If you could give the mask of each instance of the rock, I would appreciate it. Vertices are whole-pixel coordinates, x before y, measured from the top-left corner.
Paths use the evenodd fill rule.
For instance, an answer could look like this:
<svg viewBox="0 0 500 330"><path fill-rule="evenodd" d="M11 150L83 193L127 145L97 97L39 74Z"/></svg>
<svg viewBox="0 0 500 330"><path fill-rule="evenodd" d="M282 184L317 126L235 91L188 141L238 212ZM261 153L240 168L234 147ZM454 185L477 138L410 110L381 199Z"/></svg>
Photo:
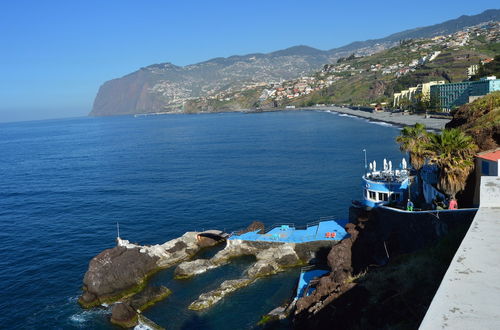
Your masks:
<svg viewBox="0 0 500 330"><path fill-rule="evenodd" d="M124 328L131 328L135 327L138 323L138 314L129 304L120 302L113 305L112 310L111 323L120 326Z"/></svg>
<svg viewBox="0 0 500 330"><path fill-rule="evenodd" d="M146 317L142 314L139 314L138 317L138 326L135 328L134 329L138 328L139 329L160 330L165 330L165 329Z"/></svg>
<svg viewBox="0 0 500 330"><path fill-rule="evenodd" d="M174 273L175 278L178 279L188 278L202 273L210 269L218 267L211 260L205 259L198 259L196 260L184 262L178 265L175 270Z"/></svg>
<svg viewBox="0 0 500 330"><path fill-rule="evenodd" d="M226 247L210 259L198 259L196 260L183 262L178 265L174 273L176 278L188 278L206 272L207 270L219 267L228 263L231 258L248 255L255 255L264 248L272 246L268 244L261 246L260 242L228 241Z"/></svg>
<svg viewBox="0 0 500 330"><path fill-rule="evenodd" d="M210 247L217 245L219 242L220 244L220 240L206 236L202 236L198 235L198 245L203 248Z"/></svg>
<svg viewBox="0 0 500 330"><path fill-rule="evenodd" d="M247 274L250 278L254 278L264 276L271 275L281 271L285 268L299 265L301 261L294 249L295 244L283 243L275 247L263 250L256 255L257 262L247 270Z"/></svg>
<svg viewBox="0 0 500 330"><path fill-rule="evenodd" d="M172 292L167 288L163 286L155 287L151 286L147 286L144 290L136 294L129 299L128 302L133 309L141 311L141 312L150 307L169 296Z"/></svg>
<svg viewBox="0 0 500 330"><path fill-rule="evenodd" d="M202 248L197 243L197 232L187 232L182 236L160 245L144 246L133 244L126 240L117 239L118 246L105 250L91 260L83 281L83 293L79 300L80 306L87 308L116 301L121 298L130 296L142 290L149 276L160 269L168 267L176 263L191 257Z"/></svg>
<svg viewBox="0 0 500 330"><path fill-rule="evenodd" d="M91 260L89 268L84 277L84 292L79 300L80 304L86 308L102 304L102 303L115 301L122 297L139 290L143 284L145 278L157 268L158 257L152 256L146 253L140 252L140 248L127 248L122 246L118 246L111 249L105 250Z"/></svg>
<svg viewBox="0 0 500 330"><path fill-rule="evenodd" d="M198 234L197 237L198 245L203 248L208 247L210 247L220 243L226 240L229 235L219 230L208 230Z"/></svg>
<svg viewBox="0 0 500 330"><path fill-rule="evenodd" d="M353 283L346 283L353 270L352 263L352 248L358 237L359 232L355 224L349 223L344 228L351 235L332 247L327 257L327 262L331 270L330 275L320 278L315 291L310 295L299 299L296 304L295 315L295 320L305 316L300 316L301 314L305 315L312 314L321 309L327 304L347 290L352 287Z"/></svg>
<svg viewBox="0 0 500 330"><path fill-rule="evenodd" d="M265 229L265 224L259 221L253 221L247 228L236 233L239 235L249 232L258 231L256 230L264 231Z"/></svg>
<svg viewBox="0 0 500 330"><path fill-rule="evenodd" d="M220 300L225 296L230 293L235 291L240 288L248 285L254 281L248 278L242 278L244 279L228 280L224 281L218 288L212 291L205 293L201 294L197 300L190 304L188 308L192 310L200 310L205 309L211 306Z"/></svg>
<svg viewBox="0 0 500 330"><path fill-rule="evenodd" d="M161 245L143 246L132 245L133 247L140 247L142 252L144 252L152 256L159 258L158 263L158 267L165 268L191 257L195 255L201 248L198 244L197 239L198 232L186 232L183 236L169 241ZM122 241L122 244L129 246L131 245L128 241Z"/></svg>
<svg viewBox="0 0 500 330"><path fill-rule="evenodd" d="M223 297L230 293L250 284L259 277L271 275L282 271L284 268L296 266L302 263L294 249L295 244L283 243L261 244L255 244L248 242L234 243L224 252L210 260L199 260L188 263L184 263L178 267L179 273L189 268L188 272L193 273L197 265L202 269L206 270L209 267L216 267L216 264L211 261L215 259L218 263L222 260L227 260L226 257L234 253L244 251L247 255L250 251L256 256L257 260L246 272L246 278L224 281L218 289L209 292L201 294L198 299L189 306L190 309L199 310L207 308L218 302Z"/></svg>
<svg viewBox="0 0 500 330"><path fill-rule="evenodd" d="M280 270L279 266L275 263L270 263L262 260L255 263L249 268L246 272L249 277L254 278L266 276L271 275L276 273Z"/></svg>

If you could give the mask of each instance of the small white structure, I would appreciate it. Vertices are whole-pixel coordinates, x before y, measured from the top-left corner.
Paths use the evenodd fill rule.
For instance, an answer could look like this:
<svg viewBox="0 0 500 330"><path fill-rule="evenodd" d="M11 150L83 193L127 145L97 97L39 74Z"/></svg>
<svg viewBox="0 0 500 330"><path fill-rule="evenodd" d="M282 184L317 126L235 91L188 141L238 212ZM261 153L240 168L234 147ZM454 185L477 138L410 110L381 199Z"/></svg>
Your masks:
<svg viewBox="0 0 500 330"><path fill-rule="evenodd" d="M500 148L496 148L496 149L485 151L477 154L476 156L475 167L476 181L474 199L474 204L477 205L479 204L479 193L480 181L482 176L500 176Z"/></svg>

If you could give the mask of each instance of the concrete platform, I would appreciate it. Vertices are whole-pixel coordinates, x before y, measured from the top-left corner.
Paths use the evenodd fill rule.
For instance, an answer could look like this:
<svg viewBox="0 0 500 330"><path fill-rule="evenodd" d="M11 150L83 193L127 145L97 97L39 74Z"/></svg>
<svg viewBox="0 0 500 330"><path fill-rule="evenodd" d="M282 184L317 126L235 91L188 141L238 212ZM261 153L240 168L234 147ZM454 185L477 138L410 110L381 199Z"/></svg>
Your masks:
<svg viewBox="0 0 500 330"><path fill-rule="evenodd" d="M314 288L309 288L308 292L305 292L305 291L309 284L312 279L321 277L324 275L328 274L329 272L328 270L318 269L313 269L306 271L302 271L300 275L295 299L298 299L304 296L309 296L314 290Z"/></svg>
<svg viewBox="0 0 500 330"><path fill-rule="evenodd" d="M483 176L481 180L480 207L468 231L456 253L421 324L419 329L500 329L500 177Z"/></svg>
<svg viewBox="0 0 500 330"><path fill-rule="evenodd" d="M282 225L274 228L266 233L260 233L260 231L256 231L245 233L241 235L232 235L228 240L237 240L235 239L250 241L282 242L285 243L301 243L325 240L332 240L334 241L341 240L349 235L344 228L348 221L349 220L329 220L327 221L322 221L315 225L308 226L304 229L297 229L292 225Z"/></svg>

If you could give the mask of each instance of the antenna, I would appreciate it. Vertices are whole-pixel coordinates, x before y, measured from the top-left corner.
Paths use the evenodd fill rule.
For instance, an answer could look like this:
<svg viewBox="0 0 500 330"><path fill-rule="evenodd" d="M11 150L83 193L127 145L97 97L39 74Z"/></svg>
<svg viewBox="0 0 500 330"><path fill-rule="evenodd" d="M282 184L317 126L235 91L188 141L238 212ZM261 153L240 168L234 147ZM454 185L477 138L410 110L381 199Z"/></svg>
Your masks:
<svg viewBox="0 0 500 330"><path fill-rule="evenodd" d="M117 227L117 238L120 238L119 223L119 222L116 223Z"/></svg>

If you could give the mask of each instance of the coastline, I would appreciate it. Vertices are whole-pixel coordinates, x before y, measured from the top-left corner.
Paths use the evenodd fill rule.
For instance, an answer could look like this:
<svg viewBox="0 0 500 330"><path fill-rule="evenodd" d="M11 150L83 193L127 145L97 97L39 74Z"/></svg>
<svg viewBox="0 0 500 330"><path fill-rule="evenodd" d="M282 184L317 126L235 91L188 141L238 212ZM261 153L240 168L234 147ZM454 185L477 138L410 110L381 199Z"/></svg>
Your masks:
<svg viewBox="0 0 500 330"><path fill-rule="evenodd" d="M349 108L345 108L330 106L323 107L309 108L308 109L312 110L333 111L339 113L358 117L370 120L370 121L387 123L402 127L415 125L417 123L421 123L425 125L427 129L439 131L443 130L445 126L452 119L432 118L426 118L422 115L408 114L385 112L376 112L374 113L361 110L356 110Z"/></svg>
<svg viewBox="0 0 500 330"><path fill-rule="evenodd" d="M158 115L181 114L207 114L230 113L241 113L252 114L272 112L277 112L312 111L320 111L324 112L331 111L342 114L353 116L360 118L367 119L373 122L378 122L385 123L401 127L414 125L417 123L421 123L425 125L427 129L431 130L440 131L444 129L446 124L452 120L450 119L436 118L426 118L422 115L397 113L387 112L374 112L376 113L360 110L356 110L349 108L344 108L333 106L324 106L320 107L303 107L292 109L284 109L268 108L257 111L253 111L248 109L244 109L228 111L206 112L189 113L169 112L150 113L140 114L134 114L135 117Z"/></svg>

